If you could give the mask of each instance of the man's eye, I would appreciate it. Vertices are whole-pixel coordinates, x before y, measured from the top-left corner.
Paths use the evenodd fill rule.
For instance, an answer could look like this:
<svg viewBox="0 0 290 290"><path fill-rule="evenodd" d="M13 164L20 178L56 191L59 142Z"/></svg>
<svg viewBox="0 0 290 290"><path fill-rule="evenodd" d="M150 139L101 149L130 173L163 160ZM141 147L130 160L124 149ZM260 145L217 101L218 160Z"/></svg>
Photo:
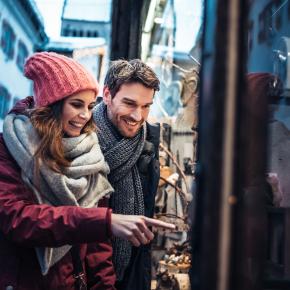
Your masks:
<svg viewBox="0 0 290 290"><path fill-rule="evenodd" d="M126 105L130 107L134 107L136 105L132 103L125 103Z"/></svg>

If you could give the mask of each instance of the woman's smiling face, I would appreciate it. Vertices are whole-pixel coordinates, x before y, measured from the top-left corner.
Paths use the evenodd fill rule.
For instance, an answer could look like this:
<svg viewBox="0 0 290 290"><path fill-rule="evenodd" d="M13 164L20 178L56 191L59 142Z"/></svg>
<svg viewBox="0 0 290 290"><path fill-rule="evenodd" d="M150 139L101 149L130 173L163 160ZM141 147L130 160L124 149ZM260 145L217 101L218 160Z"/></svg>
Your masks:
<svg viewBox="0 0 290 290"><path fill-rule="evenodd" d="M64 99L63 107L62 112L62 119L63 131L66 136L71 137L76 137L80 135L83 129L92 116L92 110L95 105L96 100L96 96L94 91L90 90L86 90L79 92L68 97Z"/></svg>

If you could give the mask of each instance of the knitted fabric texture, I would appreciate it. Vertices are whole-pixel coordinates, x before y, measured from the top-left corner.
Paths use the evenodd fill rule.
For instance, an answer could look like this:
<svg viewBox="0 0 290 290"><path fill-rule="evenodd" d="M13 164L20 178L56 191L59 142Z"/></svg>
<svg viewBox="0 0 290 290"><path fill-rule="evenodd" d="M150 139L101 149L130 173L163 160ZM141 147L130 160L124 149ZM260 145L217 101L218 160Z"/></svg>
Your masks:
<svg viewBox="0 0 290 290"><path fill-rule="evenodd" d="M79 206L89 208L97 206L99 200L105 196L109 196L113 190L106 177L109 172L109 168L100 149L96 133L88 134L81 134L80 136L71 138L63 138L63 144L65 156L72 161L70 166L63 169L63 175L51 170L44 163L40 162L39 167L39 175L36 182L34 172L34 156L39 144L39 137L31 123L29 118L23 115L8 114L5 119L3 129L3 134L4 140L10 152L20 167L23 181L31 188L39 204L46 204L56 206ZM57 248L45 247L37 247L36 251L41 270L43 275L47 274L50 268L64 256L70 249L72 245L65 245Z"/></svg>
<svg viewBox="0 0 290 290"><path fill-rule="evenodd" d="M141 181L137 166L137 162L142 152L144 146L146 135L146 124L144 125L136 136L132 138L121 138L116 134L116 130L108 119L106 106L103 102L94 108L93 117L99 129L97 135L98 133L99 142L106 161L109 163L110 171L108 178L115 191L111 196L111 206L114 213L133 215L144 215L144 199ZM125 270L129 263L131 257L132 247L129 241L114 237L113 240L113 261L116 274L118 280L122 280Z"/></svg>
<svg viewBox="0 0 290 290"><path fill-rule="evenodd" d="M85 90L93 90L97 96L99 88L97 83L89 72L80 64L71 58L58 54L50 52L39 52L41 53L36 53L26 60L24 67L24 75L33 81L34 97L36 107L46 106L78 92Z"/></svg>

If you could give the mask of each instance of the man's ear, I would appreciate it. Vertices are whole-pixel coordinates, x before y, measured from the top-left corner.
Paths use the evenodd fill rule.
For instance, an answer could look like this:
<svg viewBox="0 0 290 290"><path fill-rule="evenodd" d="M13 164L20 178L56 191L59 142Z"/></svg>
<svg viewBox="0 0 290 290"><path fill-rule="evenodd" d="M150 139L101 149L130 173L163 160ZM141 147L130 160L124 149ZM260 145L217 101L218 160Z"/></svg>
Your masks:
<svg viewBox="0 0 290 290"><path fill-rule="evenodd" d="M106 105L108 105L111 101L111 95L108 87L106 86L104 86L103 89L103 100Z"/></svg>

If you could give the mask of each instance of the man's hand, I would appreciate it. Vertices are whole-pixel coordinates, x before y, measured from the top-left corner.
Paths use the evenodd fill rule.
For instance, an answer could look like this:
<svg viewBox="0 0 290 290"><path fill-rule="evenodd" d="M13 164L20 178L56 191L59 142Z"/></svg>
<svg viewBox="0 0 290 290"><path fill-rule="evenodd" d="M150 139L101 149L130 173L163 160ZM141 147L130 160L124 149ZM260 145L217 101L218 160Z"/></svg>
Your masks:
<svg viewBox="0 0 290 290"><path fill-rule="evenodd" d="M152 226L171 230L175 230L175 225L168 223L155 219L150 218L143 216L129 215L113 214L112 212L111 223L111 227L113 235L128 240L135 246L139 246L142 244L148 244L154 237L154 233L153 235L152 231L147 227Z"/></svg>

